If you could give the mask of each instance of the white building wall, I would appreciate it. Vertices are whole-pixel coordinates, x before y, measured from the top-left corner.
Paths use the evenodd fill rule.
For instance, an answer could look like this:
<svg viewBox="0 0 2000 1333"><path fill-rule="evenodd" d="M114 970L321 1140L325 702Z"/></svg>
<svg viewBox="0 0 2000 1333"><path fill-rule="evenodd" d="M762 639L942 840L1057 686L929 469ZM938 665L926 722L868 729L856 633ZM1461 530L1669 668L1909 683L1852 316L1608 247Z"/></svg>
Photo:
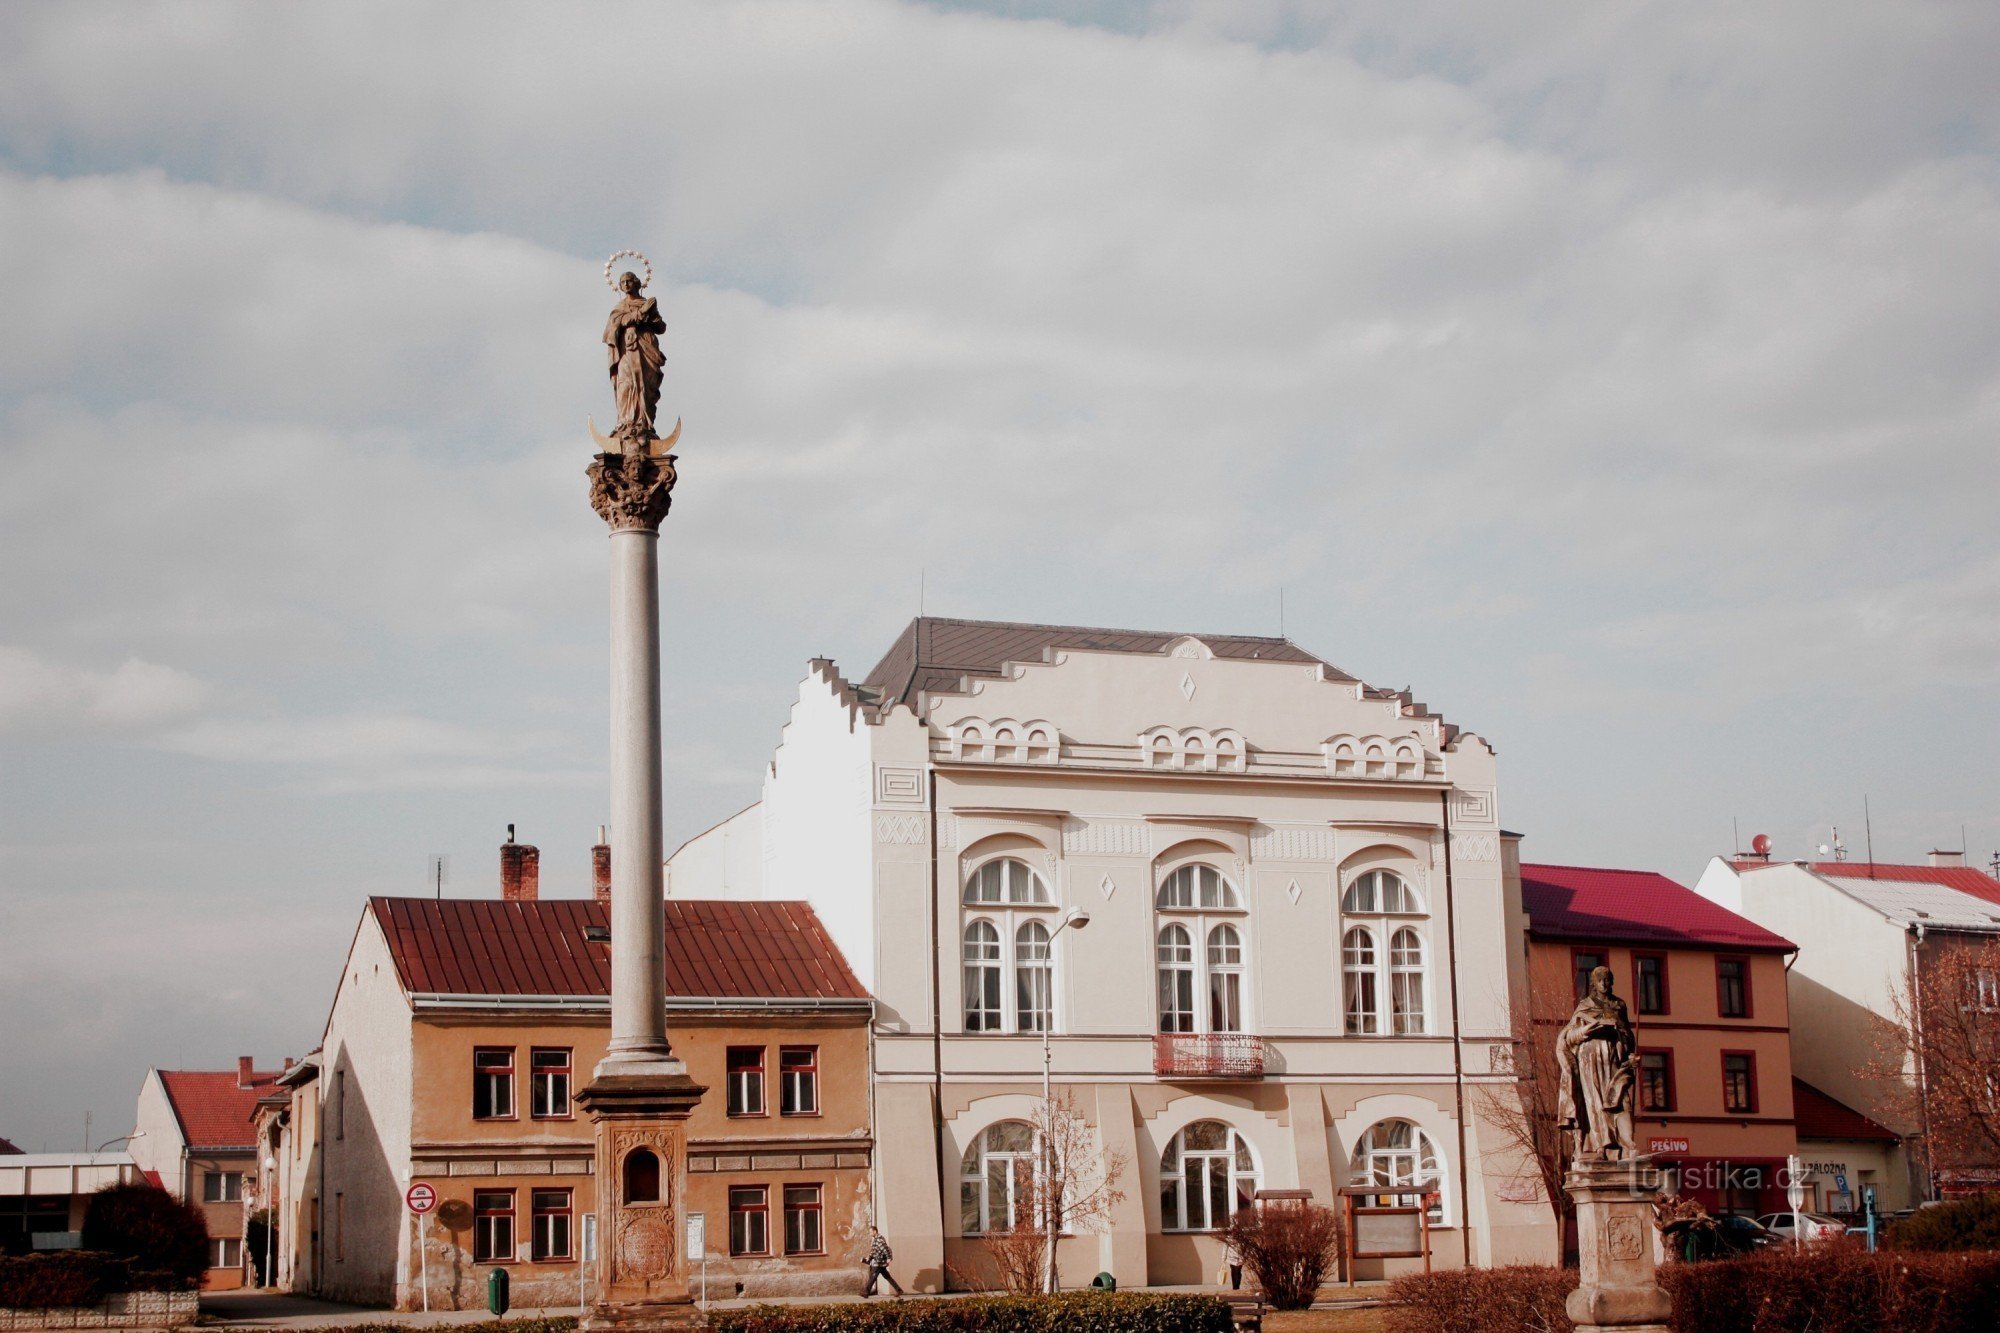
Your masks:
<svg viewBox="0 0 2000 1333"><path fill-rule="evenodd" d="M750 900L764 897L763 807L759 801L684 843L669 857L664 870L665 893L669 898Z"/></svg>
<svg viewBox="0 0 2000 1333"><path fill-rule="evenodd" d="M192 1182L189 1178L186 1141L158 1070L149 1069L137 1098L135 1114L135 1134L129 1142L129 1151L136 1164L143 1170L155 1173L165 1189L177 1199L187 1200Z"/></svg>

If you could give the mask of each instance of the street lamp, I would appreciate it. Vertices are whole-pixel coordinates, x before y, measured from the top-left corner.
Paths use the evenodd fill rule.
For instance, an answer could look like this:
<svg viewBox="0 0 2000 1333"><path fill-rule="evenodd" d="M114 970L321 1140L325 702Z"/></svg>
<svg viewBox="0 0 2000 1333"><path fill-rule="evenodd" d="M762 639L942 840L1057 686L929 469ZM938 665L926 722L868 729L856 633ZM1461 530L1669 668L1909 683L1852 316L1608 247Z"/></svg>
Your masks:
<svg viewBox="0 0 2000 1333"><path fill-rule="evenodd" d="M121 1142L128 1143L132 1140L146 1135L146 1131L136 1131L136 1132L108 1140L102 1144L98 1145L94 1152L100 1152L104 1151L113 1145Z"/></svg>
<svg viewBox="0 0 2000 1333"><path fill-rule="evenodd" d="M266 1179L263 1196L266 1236L266 1262L264 1270L264 1287L270 1288L275 1286L275 1274L273 1266L273 1254L275 1223L275 1211L274 1184L277 1161L274 1155L267 1154L263 1161Z"/></svg>
<svg viewBox="0 0 2000 1333"><path fill-rule="evenodd" d="M1056 1248L1058 1233L1059 1196L1053 1191L1057 1188L1053 1139L1054 1126L1051 1083L1052 1054L1049 1034L1053 1023L1054 994L1052 985L1048 1012L1041 1026L1043 1065L1043 1142L1046 1242L1044 1269L1044 1287L1050 1294L1054 1294L1056 1278ZM1051 975L1053 980L1054 941L1064 929L1074 927L1080 930L1089 924L1090 912L1080 908L1072 908L1060 919L1050 937Z"/></svg>

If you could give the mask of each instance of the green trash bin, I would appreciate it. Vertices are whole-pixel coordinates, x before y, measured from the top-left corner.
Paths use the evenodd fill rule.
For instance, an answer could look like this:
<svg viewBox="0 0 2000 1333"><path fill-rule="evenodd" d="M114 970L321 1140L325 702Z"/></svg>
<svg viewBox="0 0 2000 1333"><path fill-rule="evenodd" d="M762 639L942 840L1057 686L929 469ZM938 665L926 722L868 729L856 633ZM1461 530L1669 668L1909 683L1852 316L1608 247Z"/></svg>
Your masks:
<svg viewBox="0 0 2000 1333"><path fill-rule="evenodd" d="M1094 1289L1109 1292L1116 1292L1117 1284L1115 1277L1107 1271L1102 1271L1093 1278L1090 1286Z"/></svg>
<svg viewBox="0 0 2000 1333"><path fill-rule="evenodd" d="M495 1268L489 1271L487 1299L489 1311L496 1316L505 1316L510 1308L509 1286L510 1281L508 1272L502 1268Z"/></svg>

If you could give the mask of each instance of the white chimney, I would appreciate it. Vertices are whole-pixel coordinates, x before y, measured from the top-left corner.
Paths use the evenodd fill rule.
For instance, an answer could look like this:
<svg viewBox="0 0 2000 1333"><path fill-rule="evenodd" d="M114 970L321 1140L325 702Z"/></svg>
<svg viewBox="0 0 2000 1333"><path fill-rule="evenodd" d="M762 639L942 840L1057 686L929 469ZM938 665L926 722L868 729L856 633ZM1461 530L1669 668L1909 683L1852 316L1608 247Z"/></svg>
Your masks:
<svg viewBox="0 0 2000 1333"><path fill-rule="evenodd" d="M1965 864L1963 851L1949 851L1933 849L1928 853L1928 862L1931 867L1961 867Z"/></svg>

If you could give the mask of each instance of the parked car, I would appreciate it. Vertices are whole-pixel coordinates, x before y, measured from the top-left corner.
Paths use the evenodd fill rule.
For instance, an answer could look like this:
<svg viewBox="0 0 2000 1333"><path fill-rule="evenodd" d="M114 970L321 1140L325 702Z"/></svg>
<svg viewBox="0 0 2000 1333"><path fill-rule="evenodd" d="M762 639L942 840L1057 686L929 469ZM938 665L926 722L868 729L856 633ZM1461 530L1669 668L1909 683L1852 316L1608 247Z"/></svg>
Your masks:
<svg viewBox="0 0 2000 1333"><path fill-rule="evenodd" d="M1668 1223L1663 1232L1667 1248L1683 1260L1691 1262L1734 1256L1779 1243L1774 1234L1750 1218L1736 1215L1702 1216L1698 1219L1683 1219Z"/></svg>
<svg viewBox="0 0 2000 1333"><path fill-rule="evenodd" d="M1803 1212L1795 1215L1802 1227L1804 1238L1808 1243L1832 1239L1845 1234L1847 1225L1824 1214ZM1795 1240L1794 1226L1795 1214L1788 1211L1766 1215L1758 1219L1758 1224L1773 1234L1778 1239L1789 1242Z"/></svg>

